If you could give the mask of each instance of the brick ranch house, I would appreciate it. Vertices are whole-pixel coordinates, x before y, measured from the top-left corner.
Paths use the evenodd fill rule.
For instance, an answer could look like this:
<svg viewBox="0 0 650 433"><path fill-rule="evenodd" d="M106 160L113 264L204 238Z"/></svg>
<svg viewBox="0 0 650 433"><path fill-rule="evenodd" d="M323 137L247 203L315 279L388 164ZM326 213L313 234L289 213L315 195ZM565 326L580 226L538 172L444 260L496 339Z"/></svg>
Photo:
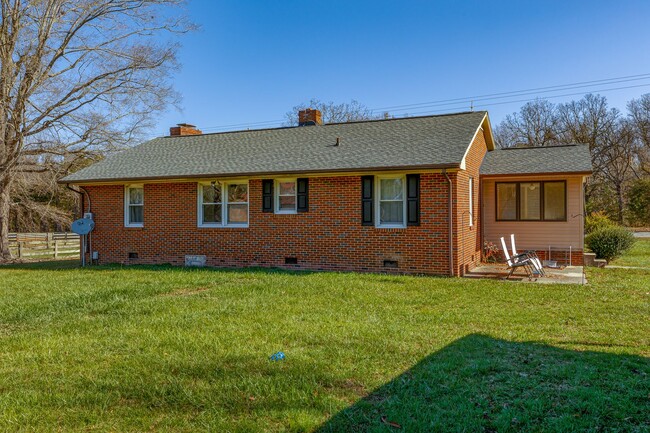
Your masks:
<svg viewBox="0 0 650 433"><path fill-rule="evenodd" d="M300 269L462 275L480 262L483 242L516 233L519 249L536 249L543 255L548 248L572 250L574 263L581 260L583 245L583 184L592 171L588 149L584 146L532 149L496 150L487 111L323 125L317 109L299 112L299 126L293 127L204 134L191 125L181 124L170 129L170 136L157 138L115 155L64 178L61 182L77 186L83 193L83 211L92 213L96 225L89 243L97 263L149 264L164 263L183 265L189 260L221 267L261 266Z"/></svg>

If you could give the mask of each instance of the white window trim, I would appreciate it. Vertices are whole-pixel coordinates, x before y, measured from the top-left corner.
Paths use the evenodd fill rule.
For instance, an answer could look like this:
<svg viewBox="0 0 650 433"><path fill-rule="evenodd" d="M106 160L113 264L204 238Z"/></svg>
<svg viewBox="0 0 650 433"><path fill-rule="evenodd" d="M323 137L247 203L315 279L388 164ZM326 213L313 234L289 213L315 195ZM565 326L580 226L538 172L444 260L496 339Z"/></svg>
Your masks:
<svg viewBox="0 0 650 433"><path fill-rule="evenodd" d="M406 176L398 174L399 175L379 175L375 176L375 186L374 190L375 192L374 204L375 208L374 210L375 214L375 228L406 228L407 216L407 193ZM402 179L403 192L402 190L403 224L390 223L381 224L380 216L381 192L381 179L397 179Z"/></svg>
<svg viewBox="0 0 650 433"><path fill-rule="evenodd" d="M468 183L469 189L468 199L469 209L469 227L473 227L474 202L474 179L473 177L469 177Z"/></svg>
<svg viewBox="0 0 650 433"><path fill-rule="evenodd" d="M248 180L243 181L224 181L218 182L221 186L222 190L221 213L222 218L220 223L203 223L203 196L202 191L203 187L211 185L211 182L199 182L197 186L197 226L201 228L245 228L249 227L250 215L250 188ZM245 184L247 187L248 202L236 202L233 204L247 204L247 223L228 223L227 213L228 205L228 199L227 195L228 185Z"/></svg>
<svg viewBox="0 0 650 433"><path fill-rule="evenodd" d="M297 178L283 178L279 179L274 179L274 214L297 214ZM294 206L294 210L280 210L280 192L279 183L282 182L293 182L295 186L294 191L295 189L294 198L295 196Z"/></svg>
<svg viewBox="0 0 650 433"><path fill-rule="evenodd" d="M144 195L144 184L129 184L124 186L124 227L143 227L145 222L135 223L130 223L130 197L129 190L132 188L143 188L143 200L142 204L143 212L143 219L144 217L144 202L145 204Z"/></svg>

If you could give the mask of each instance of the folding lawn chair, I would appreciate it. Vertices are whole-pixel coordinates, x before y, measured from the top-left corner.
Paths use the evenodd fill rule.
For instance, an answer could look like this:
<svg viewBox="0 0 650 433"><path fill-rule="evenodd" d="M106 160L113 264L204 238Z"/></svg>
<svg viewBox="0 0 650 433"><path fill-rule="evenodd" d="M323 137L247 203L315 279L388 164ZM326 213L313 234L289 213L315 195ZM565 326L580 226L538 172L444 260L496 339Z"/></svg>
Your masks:
<svg viewBox="0 0 650 433"><path fill-rule="evenodd" d="M535 269L539 275L544 276L546 275L541 262L538 256L535 251L529 250L520 254L525 255L531 260L533 264ZM513 257L518 256L517 250L515 244L515 234L510 234L511 242L511 246Z"/></svg>
<svg viewBox="0 0 650 433"><path fill-rule="evenodd" d="M535 267L530 259L527 255L523 254L511 257L508 251L504 237L501 237L501 242L508 267L510 271L508 275L505 279L509 279L514 272L516 268L523 268L527 275L530 281L535 275Z"/></svg>

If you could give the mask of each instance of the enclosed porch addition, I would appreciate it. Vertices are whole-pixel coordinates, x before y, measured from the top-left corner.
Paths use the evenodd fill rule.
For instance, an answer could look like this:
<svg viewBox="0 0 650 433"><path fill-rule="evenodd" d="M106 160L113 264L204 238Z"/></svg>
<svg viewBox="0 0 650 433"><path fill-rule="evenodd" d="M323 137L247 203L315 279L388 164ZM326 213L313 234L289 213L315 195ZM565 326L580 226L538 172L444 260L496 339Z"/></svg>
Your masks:
<svg viewBox="0 0 650 433"><path fill-rule="evenodd" d="M488 153L481 168L482 208L482 237L484 242L493 243L501 249L500 237L505 237L509 242L511 233L515 235L518 250L533 250L546 264L554 262L561 265L582 265L584 244L584 186L591 172L589 151L586 145L502 149Z"/></svg>

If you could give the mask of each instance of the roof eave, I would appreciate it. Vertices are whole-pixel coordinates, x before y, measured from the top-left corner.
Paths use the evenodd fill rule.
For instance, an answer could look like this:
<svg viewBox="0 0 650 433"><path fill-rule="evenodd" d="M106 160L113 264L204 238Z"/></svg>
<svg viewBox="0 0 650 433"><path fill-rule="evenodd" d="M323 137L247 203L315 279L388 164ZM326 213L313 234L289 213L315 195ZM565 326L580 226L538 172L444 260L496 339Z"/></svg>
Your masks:
<svg viewBox="0 0 650 433"><path fill-rule="evenodd" d="M104 183L135 182L160 181L168 180L171 181L182 179L200 179L220 177L261 177L268 176L273 177L287 175L315 175L332 173L333 174L358 173L389 171L435 170L459 169L461 164L427 164L423 165L357 168L333 169L311 170L276 171L272 172L251 172L229 173L206 173L193 175L159 176L142 177L106 178L74 179L68 179L64 178L57 181L58 184L79 185L97 184Z"/></svg>
<svg viewBox="0 0 650 433"><path fill-rule="evenodd" d="M492 173L488 174L480 173L480 176L484 178L497 177L512 177L531 176L535 176L562 175L567 175L576 176L580 175L585 176L589 176L593 174L593 171L573 171L569 172L556 171L552 172L540 172L508 173Z"/></svg>

